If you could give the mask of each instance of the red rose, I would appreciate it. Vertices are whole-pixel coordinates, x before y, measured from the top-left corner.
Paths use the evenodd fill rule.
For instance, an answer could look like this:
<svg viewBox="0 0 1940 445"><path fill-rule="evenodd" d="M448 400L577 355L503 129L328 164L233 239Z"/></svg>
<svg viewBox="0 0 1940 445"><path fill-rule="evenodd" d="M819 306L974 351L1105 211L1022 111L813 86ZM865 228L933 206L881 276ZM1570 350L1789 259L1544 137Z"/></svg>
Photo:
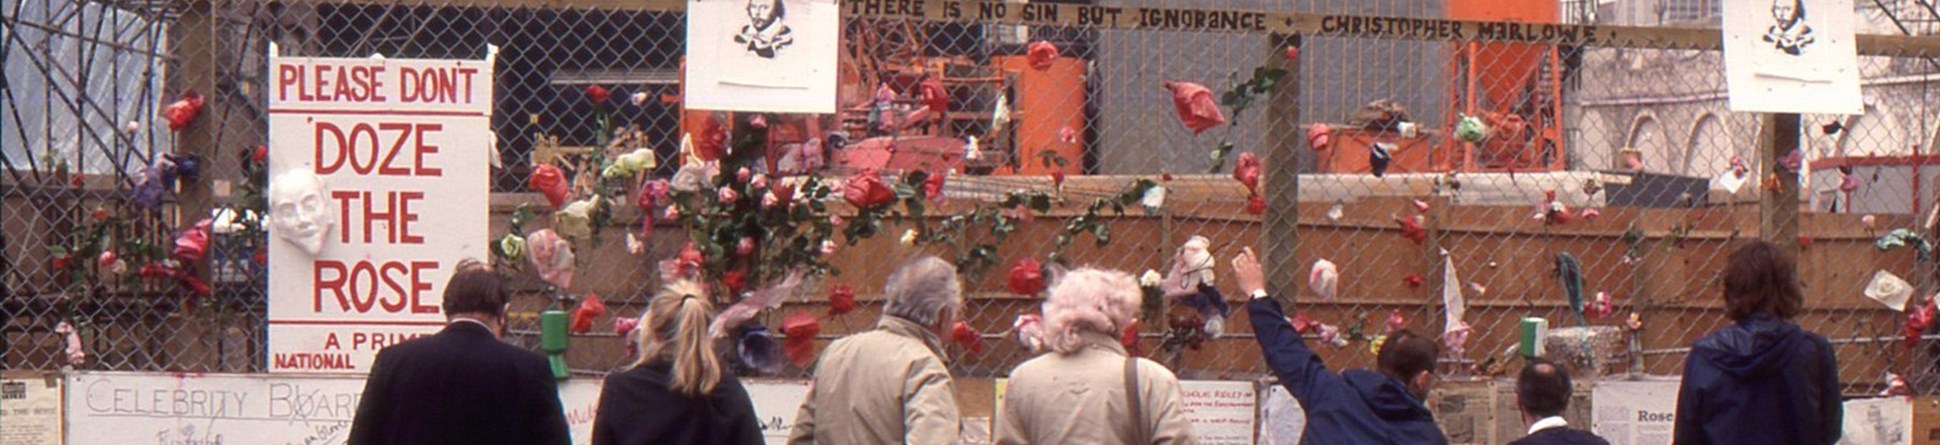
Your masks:
<svg viewBox="0 0 1940 445"><path fill-rule="evenodd" d="M943 194L946 178L946 174L942 172L938 172L927 177L923 184L922 190L924 195L933 202L941 204L944 198Z"/></svg>
<svg viewBox="0 0 1940 445"><path fill-rule="evenodd" d="M73 175L70 182L72 186L77 188L84 187L86 179L86 174L82 173L78 173Z"/></svg>
<svg viewBox="0 0 1940 445"><path fill-rule="evenodd" d="M1424 227L1419 216L1414 217L1396 217L1395 220L1400 226L1402 234L1404 237L1418 244L1425 242L1427 235Z"/></svg>
<svg viewBox="0 0 1940 445"><path fill-rule="evenodd" d="M541 164L533 168L528 179L528 186L543 194L553 208L557 209L565 204L570 198L570 187L565 178L562 170L550 164Z"/></svg>
<svg viewBox="0 0 1940 445"><path fill-rule="evenodd" d="M571 316L570 332L582 334L591 331L594 319L607 313L607 307L596 293L589 293L574 310Z"/></svg>
<svg viewBox="0 0 1940 445"><path fill-rule="evenodd" d="M206 255L209 245L209 231L213 221L205 219L183 231L174 242L174 247L170 256L184 263L192 263L200 260Z"/></svg>
<svg viewBox="0 0 1940 445"><path fill-rule="evenodd" d="M1257 192L1258 182L1261 175L1262 165L1255 153L1246 152L1239 155L1233 174L1234 178L1247 188L1248 192Z"/></svg>
<svg viewBox="0 0 1940 445"><path fill-rule="evenodd" d="M1316 151L1320 151L1324 150L1330 145L1331 139L1331 129L1328 125L1321 123L1315 123L1309 127L1307 139L1311 148Z"/></svg>
<svg viewBox="0 0 1940 445"><path fill-rule="evenodd" d="M1319 324L1311 320L1304 311L1297 311L1295 315L1289 319L1289 322L1296 331L1302 333L1308 333L1318 326Z"/></svg>
<svg viewBox="0 0 1940 445"><path fill-rule="evenodd" d="M1226 119L1215 102L1210 90L1199 84L1187 82L1165 82L1164 87L1171 91L1175 111L1182 123L1196 135L1207 129L1226 123Z"/></svg>
<svg viewBox="0 0 1940 445"><path fill-rule="evenodd" d="M1931 326L1935 313L1935 309L1933 300L1928 301L1909 313L1905 326L1906 337L1904 346L1910 348L1916 346L1927 328Z"/></svg>
<svg viewBox="0 0 1940 445"><path fill-rule="evenodd" d="M838 316L854 311L857 306L854 288L848 284L838 284L831 287L830 292L828 297L830 306L828 312L828 316Z"/></svg>
<svg viewBox="0 0 1940 445"><path fill-rule="evenodd" d="M1041 264L1034 259L1026 258L1014 263L1007 277L1007 289L1018 295L1034 296L1043 290L1045 286Z"/></svg>
<svg viewBox="0 0 1940 445"><path fill-rule="evenodd" d="M1399 309L1391 310L1386 322L1386 332L1391 333L1400 331L1406 328L1407 320L1403 314Z"/></svg>
<svg viewBox="0 0 1940 445"><path fill-rule="evenodd" d="M1060 50L1056 45L1050 42L1041 40L1032 42L1028 45L1027 56L1028 63L1033 69L1041 71L1046 70L1052 67L1053 63L1060 55Z"/></svg>
<svg viewBox="0 0 1940 445"><path fill-rule="evenodd" d="M258 249L253 253L252 257L252 261L258 264L265 265L267 264L267 249Z"/></svg>
<svg viewBox="0 0 1940 445"><path fill-rule="evenodd" d="M184 274L179 279L181 285L185 287L195 295L200 296L207 296L212 294L212 290L211 286L197 276Z"/></svg>
<svg viewBox="0 0 1940 445"><path fill-rule="evenodd" d="M1247 206L1245 209L1246 213L1254 215L1260 215L1264 213L1267 207L1266 203L1261 195L1255 194L1249 195Z"/></svg>
<svg viewBox="0 0 1940 445"><path fill-rule="evenodd" d="M785 336L784 345L784 351L795 364L802 367L807 367L813 362L815 354L814 345L814 340L820 329L819 322L813 315L806 312L798 311L791 314L784 319L782 330Z"/></svg>
<svg viewBox="0 0 1940 445"><path fill-rule="evenodd" d="M1300 49L1296 46L1289 45L1284 52L1284 57L1289 60L1297 60L1300 54Z"/></svg>
<svg viewBox="0 0 1940 445"><path fill-rule="evenodd" d="M690 242L685 245L679 253L677 263L683 275L701 267L704 257L694 244Z"/></svg>
<svg viewBox="0 0 1940 445"><path fill-rule="evenodd" d="M1135 356L1143 355L1139 347L1140 341L1138 327L1138 323L1135 321L1126 325L1122 331L1120 341L1130 355Z"/></svg>
<svg viewBox="0 0 1940 445"><path fill-rule="evenodd" d="M965 348L973 354L977 354L982 352L984 345L982 338L982 334L963 321L958 320L952 327L951 338L953 342Z"/></svg>
<svg viewBox="0 0 1940 445"><path fill-rule="evenodd" d="M730 271L723 275L722 280L723 285L726 286L730 294L736 295L740 294L745 285L745 273L739 270Z"/></svg>
<svg viewBox="0 0 1940 445"><path fill-rule="evenodd" d="M607 102L611 96L611 92L605 88L599 85L589 85L584 91L587 98L596 106L600 106Z"/></svg>
<svg viewBox="0 0 1940 445"><path fill-rule="evenodd" d="M1411 288L1417 288L1423 285L1424 279L1418 274L1412 274L1404 278L1404 281L1407 286Z"/></svg>
<svg viewBox="0 0 1940 445"><path fill-rule="evenodd" d="M625 336L629 334L638 326L639 318L625 317L615 317L613 324L613 329L615 334Z"/></svg>
<svg viewBox="0 0 1940 445"><path fill-rule="evenodd" d="M256 163L261 164L267 162L268 152L266 146L259 146L252 151L251 160Z"/></svg>
<svg viewBox="0 0 1940 445"><path fill-rule="evenodd" d="M200 94L193 91L187 91L182 97L165 108L163 114L171 130L178 131L183 130L197 118L205 105L204 99Z"/></svg>
<svg viewBox="0 0 1940 445"><path fill-rule="evenodd" d="M144 278L154 279L159 278L170 278L175 276L179 273L174 268L160 262L144 264L138 271L138 275Z"/></svg>
<svg viewBox="0 0 1940 445"><path fill-rule="evenodd" d="M66 255L63 255L53 258L51 262L51 267L56 270L66 270L73 256L71 253Z"/></svg>
<svg viewBox="0 0 1940 445"><path fill-rule="evenodd" d="M726 142L727 134L725 128L717 123L710 122L697 137L694 145L696 155L703 161L712 161L720 159L726 155Z"/></svg>
<svg viewBox="0 0 1940 445"><path fill-rule="evenodd" d="M846 180L843 197L848 203L860 209L869 209L890 204L897 198L895 192L883 183L878 172L873 169L866 169Z"/></svg>
<svg viewBox="0 0 1940 445"><path fill-rule="evenodd" d="M97 222L105 221L110 218L111 215L109 211L106 207L96 207L91 213L91 218Z"/></svg>

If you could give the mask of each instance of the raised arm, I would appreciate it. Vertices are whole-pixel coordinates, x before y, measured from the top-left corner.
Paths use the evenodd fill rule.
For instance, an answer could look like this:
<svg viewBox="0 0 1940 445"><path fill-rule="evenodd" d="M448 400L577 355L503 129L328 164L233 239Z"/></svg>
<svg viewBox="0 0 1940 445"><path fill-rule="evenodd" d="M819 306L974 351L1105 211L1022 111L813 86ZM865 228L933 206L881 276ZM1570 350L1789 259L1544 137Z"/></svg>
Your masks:
<svg viewBox="0 0 1940 445"><path fill-rule="evenodd" d="M1234 276L1243 294L1251 298L1248 307L1249 319L1267 364L1284 387L1308 409L1315 409L1315 404L1330 400L1346 390L1345 384L1339 374L1327 369L1318 355L1308 348L1301 336L1287 320L1280 305L1269 296L1264 296L1264 275L1252 250L1248 248L1232 261Z"/></svg>

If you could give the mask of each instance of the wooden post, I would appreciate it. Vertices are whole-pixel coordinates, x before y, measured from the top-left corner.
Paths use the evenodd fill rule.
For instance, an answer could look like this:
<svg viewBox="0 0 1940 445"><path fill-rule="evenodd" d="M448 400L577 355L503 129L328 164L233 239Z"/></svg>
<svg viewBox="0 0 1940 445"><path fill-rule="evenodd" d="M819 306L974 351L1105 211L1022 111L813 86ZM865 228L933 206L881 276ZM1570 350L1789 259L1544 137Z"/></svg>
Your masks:
<svg viewBox="0 0 1940 445"><path fill-rule="evenodd" d="M1776 191L1766 187L1765 180L1773 176L1758 178L1761 182L1760 239L1776 244L1795 255L1799 253L1798 239L1800 222L1798 176L1799 172L1788 171L1780 166L1780 160L1799 147L1800 129L1800 116L1796 114L1767 114L1762 117L1758 142L1759 157L1768 175L1775 175L1778 186Z"/></svg>
<svg viewBox="0 0 1940 445"><path fill-rule="evenodd" d="M1300 167L1297 160L1305 139L1300 123L1301 72L1299 59L1285 57L1286 48L1300 46L1301 38L1297 35L1272 35L1268 39L1269 49L1264 65L1285 70L1288 74L1275 84L1263 116L1267 130L1262 156L1265 166L1261 190L1268 205L1262 217L1259 240L1261 260L1268 292L1288 301L1297 291L1304 275L1300 270L1296 250L1299 240L1298 227L1299 213L1298 196Z"/></svg>

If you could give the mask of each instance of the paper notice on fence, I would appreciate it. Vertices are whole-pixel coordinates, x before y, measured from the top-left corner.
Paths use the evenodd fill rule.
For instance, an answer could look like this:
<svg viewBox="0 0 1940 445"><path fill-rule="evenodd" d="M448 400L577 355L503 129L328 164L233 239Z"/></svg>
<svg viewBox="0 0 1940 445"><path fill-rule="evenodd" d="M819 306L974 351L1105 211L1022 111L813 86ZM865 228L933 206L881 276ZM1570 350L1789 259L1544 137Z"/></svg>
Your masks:
<svg viewBox="0 0 1940 445"><path fill-rule="evenodd" d="M9 373L0 379L0 418L5 418L0 423L0 445L37 445L62 443L62 378L57 375L44 376L37 373Z"/></svg>
<svg viewBox="0 0 1940 445"><path fill-rule="evenodd" d="M1200 444L1231 444L1240 445L1253 443L1254 422L1257 408L1257 397L1253 383L1237 381L1181 381L1182 399L1188 419L1192 424Z"/></svg>
<svg viewBox="0 0 1940 445"><path fill-rule="evenodd" d="M1912 411L1909 400L1899 397L1860 399L1844 401L1844 407L1842 436L1838 444L1843 445L1905 445L1911 443L1912 437L1911 419Z"/></svg>
<svg viewBox="0 0 1940 445"><path fill-rule="evenodd" d="M840 20L837 0L688 0L687 5L687 46L685 104L689 109L789 113L831 113L835 111Z"/></svg>
<svg viewBox="0 0 1940 445"><path fill-rule="evenodd" d="M1652 380L1648 381L1616 381L1598 382L1592 390L1593 411L1592 429L1594 433L1606 439L1613 445L1668 445L1672 441L1679 380Z"/></svg>
<svg viewBox="0 0 1940 445"><path fill-rule="evenodd" d="M271 57L269 64L268 119L270 233L268 291L268 370L283 373L366 373L381 348L441 330L447 320L440 308L444 284L462 259L488 260L490 160L495 138L491 125L494 73L492 60Z"/></svg>
<svg viewBox="0 0 1940 445"><path fill-rule="evenodd" d="M1297 400L1282 386L1276 384L1267 386L1262 392L1264 400L1261 406L1262 427L1260 429L1258 443L1264 445L1300 445L1306 422L1304 412Z"/></svg>
<svg viewBox="0 0 1940 445"><path fill-rule="evenodd" d="M762 433L767 444L774 445L786 444L790 430L796 421L796 417L802 404L807 398L810 384L808 380L748 380L743 382L746 386L758 417Z"/></svg>
<svg viewBox="0 0 1940 445"><path fill-rule="evenodd" d="M1742 112L1860 114L1863 110L1854 29L1854 0L1725 0L1723 4L1723 34L1730 110Z"/></svg>

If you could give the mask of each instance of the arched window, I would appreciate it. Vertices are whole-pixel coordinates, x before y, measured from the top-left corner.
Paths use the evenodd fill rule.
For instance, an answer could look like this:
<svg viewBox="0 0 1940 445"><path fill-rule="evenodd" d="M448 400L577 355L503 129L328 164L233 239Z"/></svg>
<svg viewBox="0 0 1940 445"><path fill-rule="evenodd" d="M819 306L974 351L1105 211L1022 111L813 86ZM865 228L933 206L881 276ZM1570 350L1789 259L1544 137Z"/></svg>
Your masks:
<svg viewBox="0 0 1940 445"><path fill-rule="evenodd" d="M1646 113L1639 116L1634 120L1625 145L1641 151L1645 171L1656 173L1680 173L1685 165L1685 158L1682 148L1669 143L1662 126L1653 115ZM1619 156L1619 165L1622 162Z"/></svg>
<svg viewBox="0 0 1940 445"><path fill-rule="evenodd" d="M1702 177L1713 176L1729 168L1729 161L1734 155L1739 156L1747 162L1752 162L1750 153L1734 143L1723 121L1714 114L1707 113L1698 119L1691 129L1685 144L1685 153L1689 154L1682 173L1686 175Z"/></svg>

